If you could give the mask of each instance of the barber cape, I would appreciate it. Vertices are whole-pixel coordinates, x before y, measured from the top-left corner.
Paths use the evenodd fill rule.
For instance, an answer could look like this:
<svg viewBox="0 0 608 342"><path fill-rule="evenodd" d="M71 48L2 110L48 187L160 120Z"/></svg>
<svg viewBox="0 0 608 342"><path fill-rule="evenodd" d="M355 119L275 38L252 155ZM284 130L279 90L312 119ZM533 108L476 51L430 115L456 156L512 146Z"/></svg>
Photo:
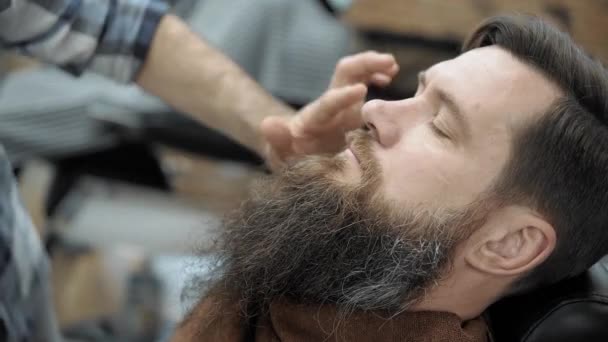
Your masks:
<svg viewBox="0 0 608 342"><path fill-rule="evenodd" d="M321 305L315 306L294 304L284 300L274 302L271 306L267 317L257 319L253 324L245 321L237 304L227 309L212 298L206 298L186 320L175 336L173 342L209 341L226 342L254 341L259 342L279 341L284 342L332 341L365 342L403 341L412 342L475 342L488 341L487 326L481 317L463 323L458 316L452 313L424 311L416 312L405 312L388 319L373 312L356 312L346 318L341 319L335 305Z"/></svg>

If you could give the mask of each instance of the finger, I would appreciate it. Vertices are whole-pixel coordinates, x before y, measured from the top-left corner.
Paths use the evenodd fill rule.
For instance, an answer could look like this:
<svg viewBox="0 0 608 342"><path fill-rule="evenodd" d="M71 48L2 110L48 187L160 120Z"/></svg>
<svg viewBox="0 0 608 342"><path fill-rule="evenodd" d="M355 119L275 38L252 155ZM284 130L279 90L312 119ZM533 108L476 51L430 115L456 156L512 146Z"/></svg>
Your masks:
<svg viewBox="0 0 608 342"><path fill-rule="evenodd" d="M334 79L333 86L342 86L358 82L366 82L370 75L374 73L388 71L396 63L393 56L386 54L382 54L372 51L362 53L350 56L344 58L337 64Z"/></svg>
<svg viewBox="0 0 608 342"><path fill-rule="evenodd" d="M390 77L395 77L398 73L400 69L399 65L395 62L390 68L387 73L387 75L392 76Z"/></svg>
<svg viewBox="0 0 608 342"><path fill-rule="evenodd" d="M372 74L379 73L383 73L389 76L394 76L394 71L397 64L395 58L390 54L384 54L371 51L362 53L342 58L337 64L332 83L332 87L336 87L343 86L359 82L367 83Z"/></svg>
<svg viewBox="0 0 608 342"><path fill-rule="evenodd" d="M329 90L316 101L308 106L302 116L301 124L303 129L310 128L322 127L327 124L341 112L348 109L353 105L364 100L367 93L367 87L362 84L355 84L355 85L333 89Z"/></svg>
<svg viewBox="0 0 608 342"><path fill-rule="evenodd" d="M376 86L383 87L387 86L391 83L393 79L398 73L400 68L399 68L398 64L394 64L386 73L376 73L372 75L371 76L368 82Z"/></svg>
<svg viewBox="0 0 608 342"><path fill-rule="evenodd" d="M269 146L269 155L264 157L269 161L272 157L276 157L282 161L289 155L293 154L292 140L292 136L287 122L289 119L281 117L273 116L264 119L262 122L260 127L262 135L265 139Z"/></svg>
<svg viewBox="0 0 608 342"><path fill-rule="evenodd" d="M376 73L371 76L370 81L371 84L381 87L387 86L392 80L392 78L386 74Z"/></svg>
<svg viewBox="0 0 608 342"><path fill-rule="evenodd" d="M369 82L372 84L379 86L385 86L389 84L398 73L400 68L399 69L399 65L395 63L386 71L381 73L375 73L370 76L370 78Z"/></svg>

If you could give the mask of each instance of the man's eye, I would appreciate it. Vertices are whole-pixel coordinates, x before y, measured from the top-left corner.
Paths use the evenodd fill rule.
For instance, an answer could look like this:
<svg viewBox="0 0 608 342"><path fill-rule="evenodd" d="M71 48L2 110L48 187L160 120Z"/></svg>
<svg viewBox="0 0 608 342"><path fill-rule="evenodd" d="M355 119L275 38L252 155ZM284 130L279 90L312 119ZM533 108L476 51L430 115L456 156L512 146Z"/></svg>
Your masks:
<svg viewBox="0 0 608 342"><path fill-rule="evenodd" d="M433 121L430 121L429 124L430 127L433 132L440 137L443 138L449 139L449 136L446 134L435 125Z"/></svg>

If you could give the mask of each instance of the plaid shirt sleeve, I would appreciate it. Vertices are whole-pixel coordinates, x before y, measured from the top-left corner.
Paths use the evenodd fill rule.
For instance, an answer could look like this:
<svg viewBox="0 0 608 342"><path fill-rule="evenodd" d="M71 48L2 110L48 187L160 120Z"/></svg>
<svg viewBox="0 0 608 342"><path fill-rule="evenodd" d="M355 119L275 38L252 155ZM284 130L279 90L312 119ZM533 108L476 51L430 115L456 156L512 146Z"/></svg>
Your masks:
<svg viewBox="0 0 608 342"><path fill-rule="evenodd" d="M57 65L77 76L87 68L121 82L128 82L133 80L144 61L159 22L168 9L167 5L161 0L0 0L0 45L5 49L13 49Z"/></svg>

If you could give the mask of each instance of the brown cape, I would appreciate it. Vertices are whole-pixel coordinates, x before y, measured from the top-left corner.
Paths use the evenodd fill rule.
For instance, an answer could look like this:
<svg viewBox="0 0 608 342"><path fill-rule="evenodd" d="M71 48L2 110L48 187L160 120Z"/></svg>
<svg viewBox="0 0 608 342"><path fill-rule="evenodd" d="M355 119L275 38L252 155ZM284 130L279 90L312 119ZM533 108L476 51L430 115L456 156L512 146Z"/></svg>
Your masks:
<svg viewBox="0 0 608 342"><path fill-rule="evenodd" d="M423 342L487 342L487 328L482 318L471 320L463 323L457 315L451 313L423 311L419 312L405 312L388 319L372 312L356 312L343 319L339 319L339 314L334 305L313 306L293 304L287 301L277 301L271 305L269 315L257 321L253 327L245 322L238 305L228 308L220 306L219 302L211 298L206 298L195 310L178 330L172 341L177 342L206 341L229 342L254 341L264 342L273 341L293 342L326 341L373 342L394 341Z"/></svg>

